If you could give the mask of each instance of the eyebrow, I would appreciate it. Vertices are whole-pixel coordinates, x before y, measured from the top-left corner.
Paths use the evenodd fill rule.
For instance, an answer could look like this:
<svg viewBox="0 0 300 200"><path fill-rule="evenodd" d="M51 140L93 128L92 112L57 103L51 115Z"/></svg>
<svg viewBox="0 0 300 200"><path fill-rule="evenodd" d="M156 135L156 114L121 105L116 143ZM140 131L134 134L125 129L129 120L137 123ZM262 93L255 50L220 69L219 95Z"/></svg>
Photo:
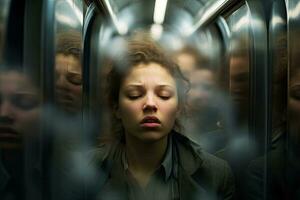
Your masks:
<svg viewBox="0 0 300 200"><path fill-rule="evenodd" d="M131 84L124 86L127 88L132 88L130 87L135 88L140 88L144 87L144 84ZM176 89L172 86L167 84L163 84L161 85L155 86L161 88L165 88Z"/></svg>

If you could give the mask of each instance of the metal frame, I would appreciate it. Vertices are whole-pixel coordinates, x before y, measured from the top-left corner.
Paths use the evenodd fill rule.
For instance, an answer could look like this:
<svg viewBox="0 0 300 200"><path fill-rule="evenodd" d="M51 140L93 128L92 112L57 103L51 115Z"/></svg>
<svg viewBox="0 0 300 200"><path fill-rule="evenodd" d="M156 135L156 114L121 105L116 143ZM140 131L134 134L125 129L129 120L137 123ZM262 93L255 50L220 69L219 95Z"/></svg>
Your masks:
<svg viewBox="0 0 300 200"><path fill-rule="evenodd" d="M93 104L92 99L92 92L94 91L94 87L96 87L95 78L94 76L97 76L97 73L95 73L95 67L96 67L97 70L97 66L91 67L91 61L90 63L91 51L91 50L92 27L95 21L95 19L97 15L97 10L96 6L94 2L92 2L89 6L86 13L84 20L83 35L83 60L82 62L84 67L83 70L83 95L83 130L86 132L83 134L88 136L84 138L86 138L88 143L93 142L88 140L93 139L95 139L90 131L94 121Z"/></svg>
<svg viewBox="0 0 300 200"><path fill-rule="evenodd" d="M199 12L197 15L197 16L194 21L194 24L192 28L187 34L187 35L191 35L192 34L199 29L203 28L204 27L209 24L213 23L221 14L226 12L230 9L232 9L232 6L238 4L238 3L244 1L242 0L217 0L213 2L214 3L209 2L206 4L204 6Z"/></svg>

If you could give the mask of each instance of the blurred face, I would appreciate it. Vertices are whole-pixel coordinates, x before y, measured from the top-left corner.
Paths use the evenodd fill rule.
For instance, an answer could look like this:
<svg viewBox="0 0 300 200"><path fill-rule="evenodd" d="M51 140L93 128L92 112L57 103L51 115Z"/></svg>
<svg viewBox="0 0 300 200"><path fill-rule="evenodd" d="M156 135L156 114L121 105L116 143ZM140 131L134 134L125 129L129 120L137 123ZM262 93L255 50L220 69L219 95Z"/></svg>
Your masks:
<svg viewBox="0 0 300 200"><path fill-rule="evenodd" d="M244 56L240 56L232 57L230 60L230 91L236 111L236 119L240 122L238 123L243 123L247 121L248 119L249 96L249 60L247 56L246 55Z"/></svg>
<svg viewBox="0 0 300 200"><path fill-rule="evenodd" d="M75 113L81 111L82 103L82 71L81 67L80 60L72 55L56 54L55 77L56 77L55 84L55 98L57 105L65 111L69 113Z"/></svg>
<svg viewBox="0 0 300 200"><path fill-rule="evenodd" d="M117 110L117 115L122 121L125 132L126 139L133 137L143 142L154 142L166 137L174 126L174 124L178 110L178 100L177 89L175 80L165 68L158 64L154 63L150 63L148 64L141 64L134 66L125 78L121 86L119 93L119 104Z"/></svg>
<svg viewBox="0 0 300 200"><path fill-rule="evenodd" d="M176 59L177 59L177 63L180 67L181 70L185 77L190 77L190 76L196 67L196 61L193 55L186 53L181 53L183 54L179 54Z"/></svg>
<svg viewBox="0 0 300 200"><path fill-rule="evenodd" d="M39 122L40 104L39 97L36 88L34 88L29 79L25 76L18 72L11 71L9 72L0 73L0 149L14 149L22 147L23 137L30 137L37 134Z"/></svg>
<svg viewBox="0 0 300 200"><path fill-rule="evenodd" d="M191 87L191 91L190 89L188 98L189 102L189 105L191 105L193 109L197 109L197 108L201 109L201 107L209 105L211 102L212 96L214 91L213 90L215 86L214 76L213 72L207 69L198 69L193 72L190 77Z"/></svg>
<svg viewBox="0 0 300 200"><path fill-rule="evenodd" d="M299 124L300 116L300 71L296 72L298 73L292 74L290 81L290 87L288 104L289 112L290 131L291 141L294 145L294 147L298 146L297 149L299 149L300 147L300 128Z"/></svg>
<svg viewBox="0 0 300 200"><path fill-rule="evenodd" d="M234 101L238 103L247 101L248 100L249 82L249 60L245 57L232 57L230 60L230 90Z"/></svg>

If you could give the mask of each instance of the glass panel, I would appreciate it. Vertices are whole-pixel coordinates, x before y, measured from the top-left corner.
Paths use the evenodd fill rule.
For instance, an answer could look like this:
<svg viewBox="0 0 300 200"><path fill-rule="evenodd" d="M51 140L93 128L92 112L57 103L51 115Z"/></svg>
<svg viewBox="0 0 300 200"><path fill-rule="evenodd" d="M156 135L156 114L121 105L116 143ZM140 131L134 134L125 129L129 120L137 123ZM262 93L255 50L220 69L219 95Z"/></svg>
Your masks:
<svg viewBox="0 0 300 200"><path fill-rule="evenodd" d="M300 103L299 93L300 79L300 64L299 60L300 52L300 42L299 38L300 28L300 22L299 13L300 1L292 0L287 1L288 9L287 7L288 23L288 46L289 78L288 87L289 93L288 98L289 132L287 142L287 153L282 155L284 159L285 163L283 163L284 171L285 174L282 173L280 177L284 177L285 182L278 183L285 186L284 191L280 191L283 198L296 199L300 198L300 190L299 188L300 178L299 174L300 170L299 155L300 157L300 128L299 124L300 115L300 111L299 107Z"/></svg>
<svg viewBox="0 0 300 200"><path fill-rule="evenodd" d="M65 174L69 173L69 171L64 171L68 166L80 166L83 161L80 161L81 157L76 154L86 147L86 136L83 127L83 84L85 84L83 78L83 32L83 17L84 9L82 0L56 0L54 5L55 15L55 31L54 35L55 47L55 59L53 71L53 77L54 83L53 87L54 93L54 105L48 110L45 117L47 121L46 128L50 135L48 139L51 143L50 153L48 160L50 167L48 174L51 182L50 186L51 190L49 191L53 199L68 199L68 188L64 188L67 184L71 187L72 183ZM77 167L71 168L77 171Z"/></svg>
<svg viewBox="0 0 300 200"><path fill-rule="evenodd" d="M267 179L267 193L266 195L267 199L298 199L296 198L292 198L289 194L292 188L289 184L285 182L285 163L285 155L287 127L286 119L287 119L287 67L288 63L287 46L287 23L286 6L284 0L277 0L273 2L269 28L270 46L270 64L273 70L272 79L273 84L272 91L272 131L270 137L270 146L268 149L267 159L268 170L269 168ZM295 100L291 95L290 98L290 105L294 104ZM292 85L294 78L292 78L290 82ZM290 95L294 94L291 89Z"/></svg>
<svg viewBox="0 0 300 200"><path fill-rule="evenodd" d="M228 76L229 95L230 97L232 106L228 109L232 115L227 115L230 124L230 128L227 132L227 143L225 148L217 153L216 155L228 161L232 169L235 176L236 193L237 199L244 199L245 191L246 187L244 178L246 174L245 170L250 160L251 148L249 138L249 121L250 99L250 70L251 63L250 59L251 44L252 38L250 30L251 30L251 18L249 9L247 5L243 5L229 16L226 20L230 30L229 47L227 53L229 65Z"/></svg>
<svg viewBox="0 0 300 200"><path fill-rule="evenodd" d="M231 33L229 55L229 88L231 96L233 101L235 113L234 119L237 125L245 131L249 130L248 129L249 111L249 87L250 55L250 17L246 6L242 6L241 8L236 11L227 19L228 23Z"/></svg>

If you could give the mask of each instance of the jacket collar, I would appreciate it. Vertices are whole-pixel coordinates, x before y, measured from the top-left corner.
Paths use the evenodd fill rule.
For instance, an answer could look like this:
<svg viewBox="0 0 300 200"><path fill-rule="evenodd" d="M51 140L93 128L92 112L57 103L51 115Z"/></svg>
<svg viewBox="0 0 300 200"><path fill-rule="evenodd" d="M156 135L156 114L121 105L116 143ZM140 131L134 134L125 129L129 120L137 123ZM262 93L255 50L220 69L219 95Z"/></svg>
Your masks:
<svg viewBox="0 0 300 200"><path fill-rule="evenodd" d="M176 149L177 153L179 167L178 171L179 189L180 199L183 200L209 199L214 199L216 198L210 195L212 194L200 185L195 177L202 177L201 172L202 167L204 162L203 158L203 154L199 145L192 141L188 138L180 133L174 132L173 134L174 148Z"/></svg>
<svg viewBox="0 0 300 200"><path fill-rule="evenodd" d="M200 146L185 136L181 134L174 131L173 133L174 149L176 149L178 157L179 164L187 174L191 176L192 175L199 169L200 169L203 163L202 154Z"/></svg>
<svg viewBox="0 0 300 200"><path fill-rule="evenodd" d="M197 183L193 177L197 175L197 173L201 168L203 163L202 154L200 146L183 135L174 131L172 134L173 142L172 148L177 156L174 157L179 160L175 161L175 163L178 163L178 168L176 167L178 175L179 181L179 185L180 199L185 200L190 200L202 198L207 200L209 197L207 191ZM106 145L99 148L103 149L96 154L95 159L99 166L101 166L100 174L101 180L97 180L97 188L102 187L108 177L111 170L112 170L114 157L121 153L118 149L118 143L114 143L116 144Z"/></svg>

